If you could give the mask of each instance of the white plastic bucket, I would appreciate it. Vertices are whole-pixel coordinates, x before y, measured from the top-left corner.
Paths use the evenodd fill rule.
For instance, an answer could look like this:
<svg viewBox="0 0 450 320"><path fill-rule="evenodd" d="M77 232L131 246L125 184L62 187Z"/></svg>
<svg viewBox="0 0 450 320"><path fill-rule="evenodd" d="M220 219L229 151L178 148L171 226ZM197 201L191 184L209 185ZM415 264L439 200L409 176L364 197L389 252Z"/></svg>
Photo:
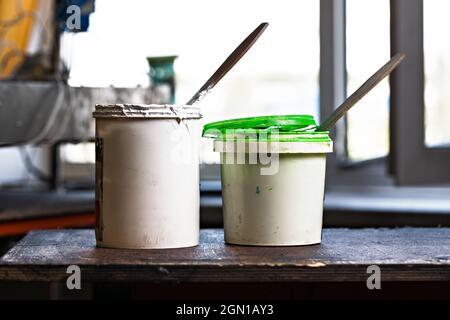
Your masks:
<svg viewBox="0 0 450 320"><path fill-rule="evenodd" d="M177 248L195 246L199 240L199 163L200 113L198 109L191 107L160 105L113 105L103 106L97 105L94 114L96 121L96 231L97 245L101 247L143 249Z"/></svg>
<svg viewBox="0 0 450 320"><path fill-rule="evenodd" d="M327 132L301 132L302 128L314 130L315 125L312 116L273 116L227 120L206 125L203 133L205 137L215 138L214 151L221 153L221 175L225 242L232 244L263 246L287 246L316 244L321 242L326 161L326 153L333 152L333 144ZM285 129L289 125L287 132L275 133L271 132L278 128ZM254 132L254 136L248 136L249 132ZM272 135L266 136L269 131Z"/></svg>

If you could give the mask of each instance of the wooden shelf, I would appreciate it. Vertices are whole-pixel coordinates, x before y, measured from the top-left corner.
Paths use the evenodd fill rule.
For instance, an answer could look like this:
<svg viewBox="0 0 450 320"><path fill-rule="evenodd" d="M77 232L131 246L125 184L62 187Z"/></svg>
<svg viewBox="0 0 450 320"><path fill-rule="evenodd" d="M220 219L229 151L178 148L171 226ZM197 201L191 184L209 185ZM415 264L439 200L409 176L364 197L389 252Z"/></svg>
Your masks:
<svg viewBox="0 0 450 320"><path fill-rule="evenodd" d="M0 280L18 281L63 282L69 277L66 271L69 265L79 265L82 273L82 281L91 282L281 282L293 282L366 281L368 277L367 266L378 265L381 269L382 281L450 281L450 228L400 228L398 229L324 229L322 244L302 247L251 247L227 245L223 241L223 231L218 229L201 230L201 244L193 248L162 250L130 250L95 248L94 230L68 230L34 231L30 233L0 260Z"/></svg>

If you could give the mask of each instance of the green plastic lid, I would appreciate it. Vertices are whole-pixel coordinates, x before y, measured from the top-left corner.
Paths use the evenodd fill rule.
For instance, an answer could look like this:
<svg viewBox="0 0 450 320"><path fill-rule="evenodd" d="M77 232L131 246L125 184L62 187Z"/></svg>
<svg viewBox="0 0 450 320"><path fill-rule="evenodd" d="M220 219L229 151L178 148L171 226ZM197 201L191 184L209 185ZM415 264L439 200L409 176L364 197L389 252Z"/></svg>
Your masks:
<svg viewBox="0 0 450 320"><path fill-rule="evenodd" d="M275 115L273 116L265 116L233 119L210 123L205 125L203 131L203 137L213 138L217 140L239 140L244 139L250 141L267 141L290 142L331 142L328 131L322 132L316 131L317 125L312 115Z"/></svg>

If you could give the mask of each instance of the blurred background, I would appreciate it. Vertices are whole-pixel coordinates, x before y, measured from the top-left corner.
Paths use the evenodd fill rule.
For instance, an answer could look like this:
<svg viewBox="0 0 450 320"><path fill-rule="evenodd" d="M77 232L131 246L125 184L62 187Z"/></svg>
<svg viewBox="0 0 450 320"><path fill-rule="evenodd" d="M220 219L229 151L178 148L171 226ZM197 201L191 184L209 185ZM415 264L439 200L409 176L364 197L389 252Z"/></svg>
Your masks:
<svg viewBox="0 0 450 320"><path fill-rule="evenodd" d="M450 2L445 0L412 0L407 7L403 0L296 0L264 1L151 0L0 0L0 233L6 245L32 229L92 226L94 219L94 124L91 114L95 103L181 103L186 102L228 55L260 22L267 21L271 24L260 40L202 103L203 123L238 117L280 114L312 114L318 123L396 52L406 52L407 58L389 81L385 80L356 106L333 132L336 151L328 160L325 206L325 226L349 226L450 225L450 44L446 39L450 24L445 15L450 8ZM202 138L201 159L201 218L203 227L221 227L221 205L218 155L212 151L211 141Z"/></svg>

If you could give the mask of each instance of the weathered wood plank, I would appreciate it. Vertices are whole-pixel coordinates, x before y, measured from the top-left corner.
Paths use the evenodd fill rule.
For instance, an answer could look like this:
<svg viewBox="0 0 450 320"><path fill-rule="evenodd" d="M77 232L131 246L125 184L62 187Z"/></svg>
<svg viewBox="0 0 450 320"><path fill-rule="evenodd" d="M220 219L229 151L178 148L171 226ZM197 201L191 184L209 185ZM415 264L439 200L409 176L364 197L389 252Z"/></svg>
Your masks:
<svg viewBox="0 0 450 320"><path fill-rule="evenodd" d="M80 266L84 281L146 281L161 282L166 281L189 282L205 281L209 282L272 281L364 281L368 278L367 266L376 264L381 267L383 281L450 281L450 228L403 228L399 229L324 229L322 244L302 247L251 247L227 245L223 243L223 230L201 230L201 244L194 248L163 250L127 250L96 248L93 230L61 230L32 232L6 254L0 261L0 280L35 281L62 281L67 278L66 267L74 264Z"/></svg>

